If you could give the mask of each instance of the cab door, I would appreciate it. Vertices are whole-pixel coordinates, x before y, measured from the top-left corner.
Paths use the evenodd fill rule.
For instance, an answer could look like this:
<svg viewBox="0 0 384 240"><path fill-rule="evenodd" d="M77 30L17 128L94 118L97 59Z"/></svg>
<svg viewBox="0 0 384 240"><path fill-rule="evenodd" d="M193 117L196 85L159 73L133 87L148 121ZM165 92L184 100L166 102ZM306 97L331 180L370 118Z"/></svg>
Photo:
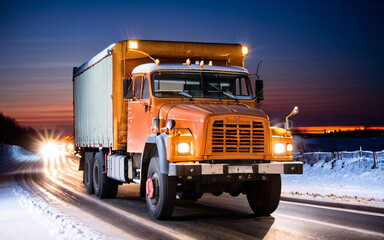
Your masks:
<svg viewBox="0 0 384 240"><path fill-rule="evenodd" d="M152 116L153 115L150 111L150 99L149 80L145 75L133 76L134 92L134 98L129 100L128 107L128 121L127 152L133 152L142 153L144 149L145 143L146 138L151 134Z"/></svg>

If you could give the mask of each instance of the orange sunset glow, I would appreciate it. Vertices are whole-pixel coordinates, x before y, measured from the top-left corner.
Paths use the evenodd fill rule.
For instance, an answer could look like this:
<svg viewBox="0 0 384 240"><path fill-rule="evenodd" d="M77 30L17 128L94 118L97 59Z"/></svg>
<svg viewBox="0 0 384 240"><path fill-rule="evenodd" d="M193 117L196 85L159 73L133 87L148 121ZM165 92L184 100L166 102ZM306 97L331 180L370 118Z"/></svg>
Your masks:
<svg viewBox="0 0 384 240"><path fill-rule="evenodd" d="M373 126L375 127L369 126L315 126L311 127L294 127L292 132L296 133L301 132L299 133L318 134L329 133L335 131L343 131L370 130L383 130L384 132L384 126Z"/></svg>

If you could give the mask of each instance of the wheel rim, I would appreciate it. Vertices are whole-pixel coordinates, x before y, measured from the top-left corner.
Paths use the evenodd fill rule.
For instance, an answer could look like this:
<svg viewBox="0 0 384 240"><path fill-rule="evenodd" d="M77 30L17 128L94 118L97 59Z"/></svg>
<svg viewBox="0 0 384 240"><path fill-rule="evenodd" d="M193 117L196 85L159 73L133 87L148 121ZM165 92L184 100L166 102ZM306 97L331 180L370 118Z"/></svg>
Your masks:
<svg viewBox="0 0 384 240"><path fill-rule="evenodd" d="M153 207L156 207L159 202L160 196L159 186L160 187L159 177L157 173L153 173L152 177L153 187L153 193L152 198L149 198L147 194L147 196L149 201Z"/></svg>

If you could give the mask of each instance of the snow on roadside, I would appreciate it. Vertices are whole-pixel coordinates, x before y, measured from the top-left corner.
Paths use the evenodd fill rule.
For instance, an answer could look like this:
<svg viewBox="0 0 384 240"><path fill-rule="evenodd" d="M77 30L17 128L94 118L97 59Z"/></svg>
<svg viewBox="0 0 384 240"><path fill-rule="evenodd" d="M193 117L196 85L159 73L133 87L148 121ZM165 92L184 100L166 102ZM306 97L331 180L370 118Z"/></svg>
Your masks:
<svg viewBox="0 0 384 240"><path fill-rule="evenodd" d="M27 151L23 148L19 146L11 145L0 144L0 173L11 172L17 168L21 163L26 162L39 161L42 157L38 154L34 154Z"/></svg>
<svg viewBox="0 0 384 240"><path fill-rule="evenodd" d="M5 187L2 189L10 196L15 194L20 206L25 209L32 218L37 222L50 229L50 236L55 239L77 239L82 240L86 239L91 240L108 239L107 237L84 225L76 219L65 214L55 207L51 206L40 198L23 189L22 187L18 186L16 182L9 182L0 186L8 186L9 190ZM0 144L0 174L8 174L14 171L22 163L42 160L40 154L33 154L18 146ZM9 223L15 226L27 226L32 224L27 219L17 219L17 223ZM22 230L15 235L25 235ZM36 237L33 236L22 236L27 239ZM7 210L12 211L12 207ZM13 193L11 192L13 188Z"/></svg>
<svg viewBox="0 0 384 240"><path fill-rule="evenodd" d="M19 202L22 207L26 209L31 216L37 221L51 229L50 234L52 236L56 239L67 239L82 240L86 239L91 240L95 240L108 239L107 237L84 225L75 219L65 214L58 209L51 206L37 197L24 190L18 185L14 190L15 194L20 197Z"/></svg>
<svg viewBox="0 0 384 240"><path fill-rule="evenodd" d="M323 201L339 201L363 205L367 204L379 207L384 207L384 151L376 152L376 168L372 168L374 164L372 152L362 152L361 157L359 151L354 152L343 152L337 155L330 153L308 153L304 155L304 158L303 175L282 175L282 192L283 196L305 198L313 198Z"/></svg>

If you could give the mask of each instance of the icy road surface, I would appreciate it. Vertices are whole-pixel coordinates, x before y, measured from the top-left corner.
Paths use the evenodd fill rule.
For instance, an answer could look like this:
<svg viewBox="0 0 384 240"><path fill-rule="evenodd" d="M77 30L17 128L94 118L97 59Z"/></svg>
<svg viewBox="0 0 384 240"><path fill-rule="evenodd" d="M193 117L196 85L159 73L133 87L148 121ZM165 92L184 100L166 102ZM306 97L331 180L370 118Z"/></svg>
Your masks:
<svg viewBox="0 0 384 240"><path fill-rule="evenodd" d="M173 219L166 221L155 221L149 214L144 200L138 197L138 185L124 185L119 187L119 192L116 199L101 200L87 194L82 182L82 172L77 171L79 158L64 154L50 159L41 159L36 156L32 156L17 147L12 147L21 156L17 161L17 155L7 159L1 158L2 166L7 166L13 172L1 171L0 198L0 239L163 239L335 239L384 239L384 214L329 207L318 205L293 202L281 201L279 207L271 216L261 217L253 215L244 196L234 198L227 194L217 197L206 193L201 200L194 202L178 200L176 206Z"/></svg>

